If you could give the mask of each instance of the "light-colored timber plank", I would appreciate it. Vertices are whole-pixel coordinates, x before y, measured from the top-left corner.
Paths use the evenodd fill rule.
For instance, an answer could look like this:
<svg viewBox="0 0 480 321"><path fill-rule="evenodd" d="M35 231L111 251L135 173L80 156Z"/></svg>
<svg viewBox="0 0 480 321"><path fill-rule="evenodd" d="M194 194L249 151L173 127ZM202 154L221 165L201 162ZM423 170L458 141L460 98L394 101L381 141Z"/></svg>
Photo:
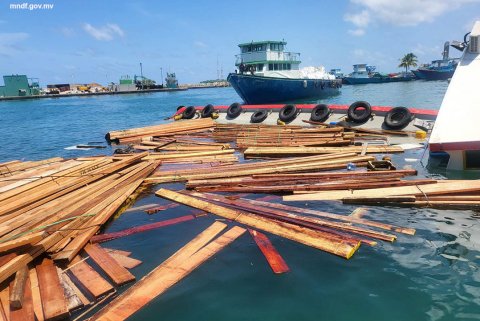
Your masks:
<svg viewBox="0 0 480 321"><path fill-rule="evenodd" d="M410 195L421 196L425 194L426 196L434 195L438 195L455 192L473 192L480 191L480 180L452 181L438 181L437 184L422 185L418 186L411 186L393 187L373 189L357 190L345 190L322 192L284 196L282 200L287 201L323 200L341 200L344 198L377 196L378 197Z"/></svg>
<svg viewBox="0 0 480 321"><path fill-rule="evenodd" d="M74 289L66 282L64 280L62 277L63 272L62 271L59 267L56 267L57 273L60 281L60 285L61 285L64 291L64 294L67 301L67 307L69 311L72 311L77 309L81 307L83 307L83 303L77 295Z"/></svg>
<svg viewBox="0 0 480 321"><path fill-rule="evenodd" d="M142 261L122 255L117 253L109 252L109 255L119 263L119 264L125 268L130 269L131 269L143 263L142 262Z"/></svg>
<svg viewBox="0 0 480 321"><path fill-rule="evenodd" d="M154 298L163 293L175 284L184 278L199 266L243 234L246 230L237 226L226 232L188 257L180 261L177 259L168 260L155 269L120 296L105 308L92 317L91 320L116 321L125 320L145 305Z"/></svg>

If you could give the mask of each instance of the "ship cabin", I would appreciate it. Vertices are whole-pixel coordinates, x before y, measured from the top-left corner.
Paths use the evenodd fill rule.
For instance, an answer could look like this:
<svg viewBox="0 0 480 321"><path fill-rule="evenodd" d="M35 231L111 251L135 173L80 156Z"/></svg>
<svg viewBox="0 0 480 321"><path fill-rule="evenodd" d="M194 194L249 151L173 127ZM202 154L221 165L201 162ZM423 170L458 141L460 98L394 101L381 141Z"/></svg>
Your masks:
<svg viewBox="0 0 480 321"><path fill-rule="evenodd" d="M299 59L301 53L286 52L285 47L287 43L284 41L262 41L258 42L254 42L239 44L241 54L236 55L236 66L241 73L248 71L254 73L261 73L269 71L295 70L299 70L299 65L301 62Z"/></svg>

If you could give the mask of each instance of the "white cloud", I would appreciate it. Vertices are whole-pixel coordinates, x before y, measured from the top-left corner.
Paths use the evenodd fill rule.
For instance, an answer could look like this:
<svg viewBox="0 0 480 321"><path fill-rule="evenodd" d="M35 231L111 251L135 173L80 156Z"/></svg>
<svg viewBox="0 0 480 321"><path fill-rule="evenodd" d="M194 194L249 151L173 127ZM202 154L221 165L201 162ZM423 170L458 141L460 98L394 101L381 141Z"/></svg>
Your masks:
<svg viewBox="0 0 480 321"><path fill-rule="evenodd" d="M365 34L365 30L360 28L359 29L349 30L348 29L348 33L354 36L363 36Z"/></svg>
<svg viewBox="0 0 480 321"><path fill-rule="evenodd" d="M19 32L17 33L0 33L0 56L11 56L17 53L20 49L18 45L18 44L29 37L29 34L23 32Z"/></svg>
<svg viewBox="0 0 480 321"><path fill-rule="evenodd" d="M97 28L88 23L83 24L83 29L89 34L96 39L102 41L111 41L116 36L123 37L124 33L122 29L116 24L108 24L104 26L98 27Z"/></svg>
<svg viewBox="0 0 480 321"><path fill-rule="evenodd" d="M352 14L350 13L345 14L344 19L344 20L352 23L356 26L360 28L364 28L367 27L370 21L370 13L366 10L362 10L361 12Z"/></svg>
<svg viewBox="0 0 480 321"><path fill-rule="evenodd" d="M445 13L469 3L480 2L480 0L404 0L400 1L384 0L351 0L351 2L361 7L373 17L387 23L402 26L414 26L426 22L432 22L438 17ZM358 21L354 19L350 20L345 19L357 25ZM362 20L357 17L360 22ZM354 14L353 16L359 16Z"/></svg>

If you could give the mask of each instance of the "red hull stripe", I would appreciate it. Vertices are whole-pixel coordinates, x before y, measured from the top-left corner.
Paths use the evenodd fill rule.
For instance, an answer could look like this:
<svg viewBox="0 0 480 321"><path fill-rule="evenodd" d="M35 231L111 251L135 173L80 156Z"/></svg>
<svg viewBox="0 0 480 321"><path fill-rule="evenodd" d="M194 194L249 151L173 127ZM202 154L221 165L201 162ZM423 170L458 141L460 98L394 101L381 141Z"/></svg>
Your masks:
<svg viewBox="0 0 480 321"><path fill-rule="evenodd" d="M470 141L468 142L461 142L441 143L437 143L429 144L430 151L433 152L447 151L466 150L480 150L480 141Z"/></svg>

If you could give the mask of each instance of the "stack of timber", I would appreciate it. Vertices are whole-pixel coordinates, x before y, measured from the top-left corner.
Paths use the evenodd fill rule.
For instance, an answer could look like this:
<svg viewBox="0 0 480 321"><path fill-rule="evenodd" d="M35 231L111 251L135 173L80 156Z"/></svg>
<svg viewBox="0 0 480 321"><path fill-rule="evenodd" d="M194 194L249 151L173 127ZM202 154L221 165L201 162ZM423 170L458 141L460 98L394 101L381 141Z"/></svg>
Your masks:
<svg viewBox="0 0 480 321"><path fill-rule="evenodd" d="M410 186L414 186L422 184L432 184L437 182L432 179L421 179L411 180L401 179L407 176L412 176L417 174L416 170L367 171L361 170L355 171L319 173L299 173L278 175L268 174L226 179L192 179L188 181L186 185L187 189L194 189L201 192L213 191L218 192L238 192L261 193L287 193L329 190L358 189L367 189L377 187Z"/></svg>
<svg viewBox="0 0 480 321"><path fill-rule="evenodd" d="M137 189L161 162L157 160L142 160L148 153L141 153L116 160L112 157L91 157L65 160L59 158L36 162L15 162L1 165L5 169L0 179L0 293L8 293L0 297L2 301L0 315L8 314L11 320L56 320L68 317L70 311L85 305L81 292L76 293L75 287L89 289L84 283L92 282L92 291L98 294L95 289L102 284L111 291L115 288L107 282L95 282L104 279L97 273L99 277L93 277L96 272L83 260L79 258L82 253L89 256L117 286L133 281L134 277L122 264L133 265L135 260L118 256L114 258L106 250L87 243L99 230L122 206L125 202L134 198ZM59 274L57 268L66 268L73 276L74 280L67 281L67 276L63 272Z"/></svg>
<svg viewBox="0 0 480 321"><path fill-rule="evenodd" d="M432 183L422 185L418 184L407 186L375 188L363 189L343 189L332 191L325 191L305 193L294 195L289 195L282 197L286 201L329 200L337 200L345 203L352 204L387 205L441 208L462 209L476 209L480 208L480 180L433 180ZM415 183L416 179L411 181Z"/></svg>
<svg viewBox="0 0 480 321"><path fill-rule="evenodd" d="M247 125L227 124L218 124L213 132L213 140L225 142L235 141L237 148L244 149L253 146L259 147L288 146L342 146L351 144L354 138L355 134L345 132L342 127L330 128L307 128L299 126L290 126L261 125L251 124Z"/></svg>
<svg viewBox="0 0 480 321"><path fill-rule="evenodd" d="M355 153L335 153L333 154L293 158L258 162L251 162L211 168L208 172L203 169L171 170L159 170L146 179L146 182L155 183L182 182L189 180L200 179L223 179L235 177L246 177L257 174L270 174L312 172L346 168L347 164L353 163L357 166L366 166L368 161L376 159L371 156L359 156Z"/></svg>
<svg viewBox="0 0 480 321"><path fill-rule="evenodd" d="M187 120L179 122L174 122L147 127L137 128L115 131L111 131L106 134L106 139L110 141L114 141L118 143L123 144L138 142L145 138L152 137L165 137L177 135L182 135L196 133L200 133L213 130L215 127L216 122L210 118L203 118L201 119Z"/></svg>

